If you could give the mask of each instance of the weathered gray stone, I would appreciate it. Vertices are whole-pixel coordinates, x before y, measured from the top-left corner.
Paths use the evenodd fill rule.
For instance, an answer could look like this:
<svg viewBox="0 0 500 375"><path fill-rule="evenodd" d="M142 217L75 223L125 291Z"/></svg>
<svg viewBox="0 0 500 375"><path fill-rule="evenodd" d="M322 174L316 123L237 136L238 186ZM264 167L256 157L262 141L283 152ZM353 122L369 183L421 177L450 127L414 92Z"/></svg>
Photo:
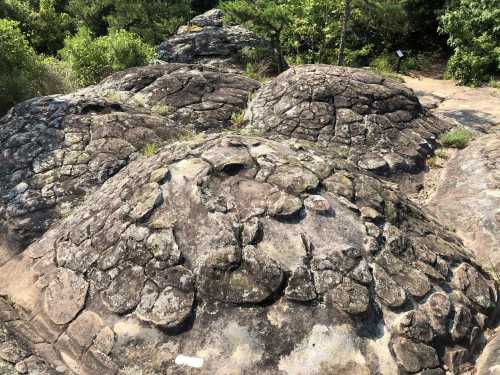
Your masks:
<svg viewBox="0 0 500 375"><path fill-rule="evenodd" d="M377 265L373 265L373 274L375 285L375 291L377 295L384 304L391 307L398 307L402 305L406 300L406 294L404 290L391 278L383 268Z"/></svg>
<svg viewBox="0 0 500 375"><path fill-rule="evenodd" d="M143 269L140 266L128 265L119 271L118 275L114 278L109 287L101 293L102 299L105 305L113 312L121 314L125 313L135 308L138 304L140 300L140 294L145 282L145 277Z"/></svg>
<svg viewBox="0 0 500 375"><path fill-rule="evenodd" d="M0 344L0 359L8 362L14 364L18 363L29 355L29 352L28 352L18 345L18 343L14 341L7 341Z"/></svg>
<svg viewBox="0 0 500 375"><path fill-rule="evenodd" d="M44 310L48 317L56 324L66 324L73 320L84 306L88 288L88 282L83 278L72 271L63 268L59 268L51 275L52 279L45 291L44 296Z"/></svg>
<svg viewBox="0 0 500 375"><path fill-rule="evenodd" d="M294 270L290 278L289 278L287 287L285 291L285 295L288 299L298 301L310 301L315 299L317 295L314 284L312 273L305 267L301 266Z"/></svg>
<svg viewBox="0 0 500 375"><path fill-rule="evenodd" d="M439 360L436 351L431 347L424 344L411 341L405 338L400 337L395 339L393 345L393 349L397 360L406 371L414 373L427 368L434 368L439 366Z"/></svg>
<svg viewBox="0 0 500 375"><path fill-rule="evenodd" d="M354 282L348 278L345 278L341 284L332 290L330 296L332 302L340 307L339 308L350 314L359 314L367 311L370 303L368 294L368 290L366 287Z"/></svg>
<svg viewBox="0 0 500 375"><path fill-rule="evenodd" d="M192 19L188 26L181 26L176 34L160 44L159 49L160 58L168 62L193 63L197 63L243 69L245 63L243 53L245 49L256 48L267 50L267 54L271 56L272 52L268 43L253 33L240 26L223 26L223 14L221 10L213 9Z"/></svg>
<svg viewBox="0 0 500 375"><path fill-rule="evenodd" d="M487 309L491 307L493 303L490 292L490 288L484 277L474 268L470 265L466 263L463 263L455 270L452 282L453 287L464 292L467 297L483 308Z"/></svg>

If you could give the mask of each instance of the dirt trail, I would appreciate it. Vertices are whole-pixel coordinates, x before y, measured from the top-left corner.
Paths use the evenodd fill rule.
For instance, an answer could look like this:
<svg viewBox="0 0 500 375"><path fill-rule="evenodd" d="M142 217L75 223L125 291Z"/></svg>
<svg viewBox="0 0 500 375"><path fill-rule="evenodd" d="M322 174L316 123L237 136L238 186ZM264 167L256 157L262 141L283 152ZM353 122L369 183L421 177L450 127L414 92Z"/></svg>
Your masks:
<svg viewBox="0 0 500 375"><path fill-rule="evenodd" d="M435 114L439 117L456 124L465 126L471 129L483 132L489 132L500 124L500 89L487 87L473 88L462 86L456 86L454 82L450 80L441 80L417 75L412 77L404 76L405 84L414 90L424 106L428 107Z"/></svg>

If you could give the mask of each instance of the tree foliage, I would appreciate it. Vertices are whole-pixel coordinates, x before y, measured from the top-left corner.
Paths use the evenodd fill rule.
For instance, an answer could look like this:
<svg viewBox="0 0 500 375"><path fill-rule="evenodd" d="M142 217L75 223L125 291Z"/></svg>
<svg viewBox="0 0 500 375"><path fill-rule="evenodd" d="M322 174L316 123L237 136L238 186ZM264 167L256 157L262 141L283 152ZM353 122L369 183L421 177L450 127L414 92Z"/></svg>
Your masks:
<svg viewBox="0 0 500 375"><path fill-rule="evenodd" d="M95 35L100 36L105 35L108 29L124 29L140 36L146 41L153 44L158 43L176 31L178 27L186 22L191 15L190 0L142 0L138 1L118 0L70 0L68 7L69 12L75 17L79 25L88 27Z"/></svg>
<svg viewBox="0 0 500 375"><path fill-rule="evenodd" d="M38 11L33 14L31 27L32 31L30 38L31 43L37 52L47 54L54 54L63 47L65 37L70 35L76 30L74 21L67 12L57 10L58 1L54 0L40 0Z"/></svg>
<svg viewBox="0 0 500 375"><path fill-rule="evenodd" d="M37 55L33 49L29 44L27 39L21 31L19 22L5 19L0 19L0 49L2 56L0 60L0 114L2 114L11 106L18 101L28 98L33 95L34 89L32 86L32 82L37 73L38 67Z"/></svg>
<svg viewBox="0 0 500 375"><path fill-rule="evenodd" d="M282 39L285 28L291 24L293 17L292 9L289 5L289 1L285 0L277 0L273 1L263 0L228 0L221 3L220 7L225 13L226 20L231 23L232 22L244 24L251 29L268 40L272 45L276 52L277 62L279 71L283 71L286 67L284 56Z"/></svg>
<svg viewBox="0 0 500 375"><path fill-rule="evenodd" d="M500 0L456 0L441 20L441 31L449 35L448 43L454 52L448 63L449 73L462 84L476 84L489 80L500 73Z"/></svg>

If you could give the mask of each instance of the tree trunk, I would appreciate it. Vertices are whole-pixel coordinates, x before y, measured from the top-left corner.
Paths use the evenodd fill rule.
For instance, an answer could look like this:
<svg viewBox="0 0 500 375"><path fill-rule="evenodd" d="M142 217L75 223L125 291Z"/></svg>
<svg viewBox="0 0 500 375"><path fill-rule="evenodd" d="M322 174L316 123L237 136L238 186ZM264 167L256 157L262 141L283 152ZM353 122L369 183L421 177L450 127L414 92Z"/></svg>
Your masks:
<svg viewBox="0 0 500 375"><path fill-rule="evenodd" d="M281 73L286 70L287 66L286 65L285 59L283 55L283 52L279 37L273 41L275 50L277 62L279 73Z"/></svg>
<svg viewBox="0 0 500 375"><path fill-rule="evenodd" d="M351 4L351 0L344 0L344 13L342 21L342 28L340 40L338 59L338 65L343 67L344 63L344 57L345 46L347 31L348 22L350 17Z"/></svg>

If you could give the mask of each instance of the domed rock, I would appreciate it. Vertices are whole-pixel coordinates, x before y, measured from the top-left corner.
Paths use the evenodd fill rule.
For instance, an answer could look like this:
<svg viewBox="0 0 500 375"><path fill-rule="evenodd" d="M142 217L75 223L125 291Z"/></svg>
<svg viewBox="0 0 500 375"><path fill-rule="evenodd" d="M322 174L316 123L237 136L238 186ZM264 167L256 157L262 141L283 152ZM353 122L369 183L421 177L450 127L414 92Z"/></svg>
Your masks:
<svg viewBox="0 0 500 375"><path fill-rule="evenodd" d="M163 61L177 63L197 63L241 70L244 66L242 53L246 49L257 48L267 52L270 57L273 53L268 42L259 37L254 33L238 25L223 25L223 12L218 9L214 9L192 19L188 25L180 27L177 33L159 45L159 56Z"/></svg>
<svg viewBox="0 0 500 375"><path fill-rule="evenodd" d="M470 260L458 239L382 181L321 149L308 148L306 142L278 142L256 137L231 135L212 135L199 140L169 145L153 156L137 158L103 184L78 210L0 268L0 295L8 296L8 308L22 313L13 319L23 324L36 339L25 338L35 348L44 348L40 355L54 365L89 374L141 371L171 374L222 374L230 372L274 374L280 371L285 374L359 374L431 371L443 374L444 352L459 345L469 351L476 346L485 321L498 302L491 280ZM67 321L81 304L66 300L66 286L75 277L75 287L82 291L80 279L88 283L84 305L74 321ZM52 300L61 297L56 320L41 307L48 289ZM52 287L60 275L69 275L60 289ZM364 207L377 211L378 215L361 215ZM147 201L147 209L136 215L137 206ZM287 170L297 183L284 183ZM23 332L14 326L13 331L21 336ZM342 188L331 188L338 180ZM348 185L353 193L344 194Z"/></svg>
<svg viewBox="0 0 500 375"><path fill-rule="evenodd" d="M364 70L326 65L305 65L291 68L263 86L250 103L245 116L249 127L262 135L280 139L293 137L310 141L319 146L326 147L336 154L347 157L360 167L382 175L387 175L398 172L415 172L422 169L426 156L432 152L436 144L436 136L448 128L447 124L439 120L422 107L413 92L402 84Z"/></svg>
<svg viewBox="0 0 500 375"><path fill-rule="evenodd" d="M0 121L0 264L46 230L50 224L68 213L86 193L94 189L125 166L148 146L187 136L198 131L222 129L229 126L231 115L245 108L249 94L260 86L258 82L235 74L200 66L177 64L157 66L150 66L130 69L110 76L101 83L73 94L36 98L17 105ZM141 208L136 206L137 215Z"/></svg>

